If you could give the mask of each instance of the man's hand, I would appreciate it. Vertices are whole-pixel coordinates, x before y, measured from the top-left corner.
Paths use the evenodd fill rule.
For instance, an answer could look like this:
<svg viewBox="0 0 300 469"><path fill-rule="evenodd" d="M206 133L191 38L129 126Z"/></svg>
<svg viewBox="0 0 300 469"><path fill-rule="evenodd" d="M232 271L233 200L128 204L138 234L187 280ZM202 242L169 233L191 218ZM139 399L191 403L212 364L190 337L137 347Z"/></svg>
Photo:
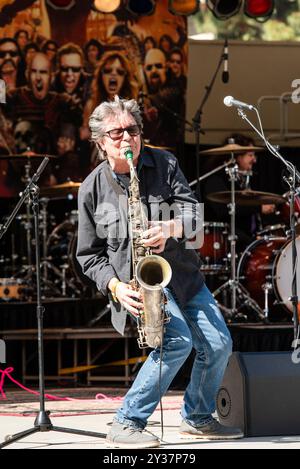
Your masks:
<svg viewBox="0 0 300 469"><path fill-rule="evenodd" d="M167 221L157 221L149 222L150 228L143 233L143 237L141 241L145 247L150 247L154 253L160 253L164 251L166 242L168 238L173 237L182 237L182 225L180 220L171 220Z"/></svg>
<svg viewBox="0 0 300 469"><path fill-rule="evenodd" d="M143 304L141 300L141 295L138 291L134 290L132 286L126 283L119 282L116 287L115 291L115 295L119 302L131 313L136 317L140 316L139 315L139 310L143 309Z"/></svg>

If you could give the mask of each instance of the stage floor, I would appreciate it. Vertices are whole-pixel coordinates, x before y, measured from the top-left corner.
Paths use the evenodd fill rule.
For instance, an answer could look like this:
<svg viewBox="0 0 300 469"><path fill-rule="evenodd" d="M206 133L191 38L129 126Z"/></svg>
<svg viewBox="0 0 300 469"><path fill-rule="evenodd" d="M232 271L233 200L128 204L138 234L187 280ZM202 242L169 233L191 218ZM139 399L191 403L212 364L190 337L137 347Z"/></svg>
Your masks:
<svg viewBox="0 0 300 469"><path fill-rule="evenodd" d="M107 433L110 424L116 409L120 405L122 396L127 392L124 388L100 388L77 389L46 389L47 393L57 396L71 397L70 401L46 401L46 409L51 411L50 417L53 425L103 433ZM164 418L164 436L160 451L175 449L183 454L185 449L197 453L199 449L300 449L300 436L283 436L255 437L232 441L217 441L181 439L177 432L181 421L180 414L183 392L171 391L163 398ZM6 389L7 399L0 401L0 443L4 440L5 436L29 429L33 426L35 412L39 407L36 397L22 391L17 391L13 388ZM88 449L111 450L105 446L105 440L92 437L87 437L51 431L51 432L36 433L3 449ZM160 411L158 408L149 420L148 430L160 437L161 433L160 424ZM114 450L118 454L122 454L122 449ZM94 398L98 393L98 399Z"/></svg>

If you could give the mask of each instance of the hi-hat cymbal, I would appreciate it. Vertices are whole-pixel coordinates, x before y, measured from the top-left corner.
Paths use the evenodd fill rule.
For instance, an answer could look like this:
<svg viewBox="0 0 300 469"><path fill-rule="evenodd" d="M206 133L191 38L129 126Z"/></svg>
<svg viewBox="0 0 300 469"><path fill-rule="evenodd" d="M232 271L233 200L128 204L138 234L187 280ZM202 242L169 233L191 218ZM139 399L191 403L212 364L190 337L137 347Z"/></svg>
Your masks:
<svg viewBox="0 0 300 469"><path fill-rule="evenodd" d="M81 183L77 182L69 181L68 182L57 185L41 188L40 194L42 197L57 198L64 198L68 196L69 195L76 195L78 191L81 184Z"/></svg>
<svg viewBox="0 0 300 469"><path fill-rule="evenodd" d="M227 145L220 147L202 151L199 152L200 155L208 155L206 156L213 155L220 155L231 154L231 153L235 154L239 154L249 152L256 152L265 151L264 147L254 146L243 146L236 144L227 144Z"/></svg>
<svg viewBox="0 0 300 469"><path fill-rule="evenodd" d="M41 159L46 157L51 158L56 158L58 157L54 155L44 154L40 154L30 151L19 154L12 154L0 155L0 159L12 159L16 160L21 159L29 159L33 158L35 159L39 158Z"/></svg>
<svg viewBox="0 0 300 469"><path fill-rule="evenodd" d="M255 206L267 204L273 204L277 205L286 202L285 198L279 195L271 193L254 191L250 190L245 190L243 191L235 191L235 199L237 205L250 206ZM206 197L211 201L220 203L227 204L231 203L231 191L224 191L222 192L217 192L211 193Z"/></svg>

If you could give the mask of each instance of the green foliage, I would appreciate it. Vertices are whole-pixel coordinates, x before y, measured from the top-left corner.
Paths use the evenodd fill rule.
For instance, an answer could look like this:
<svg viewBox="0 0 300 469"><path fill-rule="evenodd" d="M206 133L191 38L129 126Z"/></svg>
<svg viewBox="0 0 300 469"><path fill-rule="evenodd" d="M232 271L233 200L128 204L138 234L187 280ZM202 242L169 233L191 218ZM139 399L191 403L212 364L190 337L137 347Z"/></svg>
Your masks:
<svg viewBox="0 0 300 469"><path fill-rule="evenodd" d="M279 41L285 41L300 40L300 0L276 0L275 7L272 17L264 22L260 22L250 18L243 14L243 9L236 15L224 21L218 19L202 4L201 12L189 18L189 22L193 22L193 29L199 33L212 33L215 39L222 39L226 37L229 39L243 40L247 41L252 40Z"/></svg>

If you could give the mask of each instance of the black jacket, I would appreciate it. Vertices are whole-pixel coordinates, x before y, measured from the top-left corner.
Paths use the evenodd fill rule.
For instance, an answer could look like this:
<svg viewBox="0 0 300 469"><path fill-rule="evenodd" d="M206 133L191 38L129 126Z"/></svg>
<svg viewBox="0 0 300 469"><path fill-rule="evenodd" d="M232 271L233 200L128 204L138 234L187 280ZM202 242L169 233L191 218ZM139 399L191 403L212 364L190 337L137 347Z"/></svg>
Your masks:
<svg viewBox="0 0 300 469"><path fill-rule="evenodd" d="M99 290L105 295L109 293L107 286L112 277L117 277L122 281L127 283L131 278L131 245L128 235L127 191L110 168L108 162L104 161L85 179L80 188L78 201L79 207L79 219L77 257L85 275L95 282ZM151 213L149 217L153 220L161 219L180 218L184 226L184 239L169 238L162 256L169 261L172 269L172 278L169 287L176 297L180 305L184 306L200 289L204 281L200 269L201 262L199 256L192 247L188 240L201 230L203 223L202 211L178 165L177 159L171 154L165 151L145 147L140 156L138 166L138 174L140 182L140 191L142 202L146 204ZM126 318L126 312L119 303L114 303L110 295L112 310L112 324L119 332L123 334ZM163 216L160 211L162 202L166 204ZM172 205L172 211L168 210Z"/></svg>

